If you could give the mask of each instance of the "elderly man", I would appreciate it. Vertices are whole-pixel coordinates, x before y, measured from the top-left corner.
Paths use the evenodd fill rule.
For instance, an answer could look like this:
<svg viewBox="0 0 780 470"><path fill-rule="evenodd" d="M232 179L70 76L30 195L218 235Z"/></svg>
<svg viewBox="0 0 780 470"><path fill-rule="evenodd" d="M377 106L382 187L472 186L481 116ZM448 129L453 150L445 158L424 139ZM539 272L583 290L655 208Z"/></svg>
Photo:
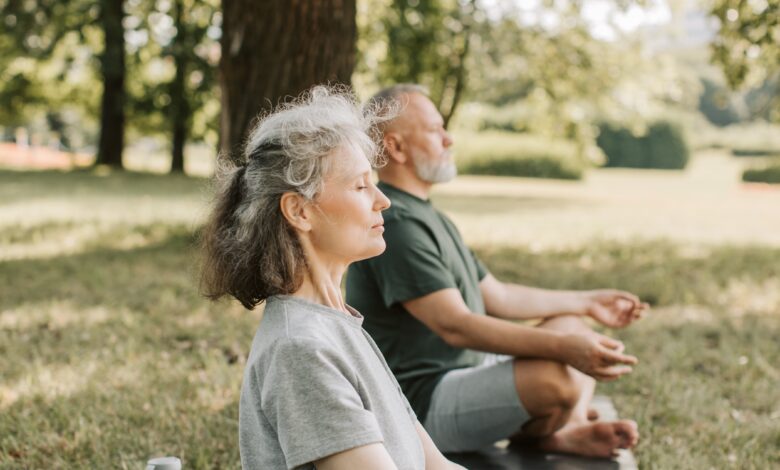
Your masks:
<svg viewBox="0 0 780 470"><path fill-rule="evenodd" d="M347 278L347 302L365 314L365 327L378 345L414 409L439 449L446 452L475 450L503 438L532 439L542 450L598 457L611 457L621 448L632 448L638 441L638 429L633 421L602 422L589 407L596 380L612 380L630 372L637 359L623 353L622 343L592 331L581 319L587 316L609 327L624 327L640 317L647 306L631 293L613 290L577 291L553 291L500 282L485 268L464 243L454 224L431 204L429 197L432 186L455 178L456 170L450 151L453 140L443 126L443 119L422 86L400 84L376 94L369 103L397 106L401 113L382 127L387 164L378 171L379 187L393 203L385 213L386 251L380 256L351 265ZM513 320L542 319L537 327L525 326Z"/></svg>

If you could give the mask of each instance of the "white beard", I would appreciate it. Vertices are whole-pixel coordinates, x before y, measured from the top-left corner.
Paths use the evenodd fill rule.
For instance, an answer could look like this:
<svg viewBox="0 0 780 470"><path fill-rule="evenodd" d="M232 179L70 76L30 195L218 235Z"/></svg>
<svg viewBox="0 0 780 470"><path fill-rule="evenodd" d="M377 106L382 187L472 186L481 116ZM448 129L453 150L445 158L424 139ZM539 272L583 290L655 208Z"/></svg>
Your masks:
<svg viewBox="0 0 780 470"><path fill-rule="evenodd" d="M422 180L432 184L450 182L457 174L457 168L454 162L451 158L438 162L432 162L425 158L421 158L419 154L413 156L413 162L417 176Z"/></svg>

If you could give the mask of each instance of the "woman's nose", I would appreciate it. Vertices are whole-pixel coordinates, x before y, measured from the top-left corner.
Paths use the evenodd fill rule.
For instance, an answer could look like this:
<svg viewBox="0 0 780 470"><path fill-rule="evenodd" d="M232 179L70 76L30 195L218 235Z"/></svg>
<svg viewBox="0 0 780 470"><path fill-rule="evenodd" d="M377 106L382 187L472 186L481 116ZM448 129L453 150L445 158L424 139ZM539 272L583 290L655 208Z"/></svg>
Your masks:
<svg viewBox="0 0 780 470"><path fill-rule="evenodd" d="M383 211L390 207L391 203L389 199L379 188L375 186L376 197L375 198L375 210Z"/></svg>

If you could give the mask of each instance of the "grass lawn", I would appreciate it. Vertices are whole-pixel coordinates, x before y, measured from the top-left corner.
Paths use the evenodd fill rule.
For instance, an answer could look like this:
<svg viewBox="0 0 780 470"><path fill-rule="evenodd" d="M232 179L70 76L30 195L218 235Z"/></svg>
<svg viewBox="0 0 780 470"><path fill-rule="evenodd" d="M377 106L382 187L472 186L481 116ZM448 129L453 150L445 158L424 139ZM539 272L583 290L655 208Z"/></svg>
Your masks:
<svg viewBox="0 0 780 470"><path fill-rule="evenodd" d="M237 441L237 403L244 360L260 316L233 303L209 304L196 293L194 234L206 210L208 186L204 179L151 175L0 171L0 468L139 468L153 455L179 455L187 468L239 468ZM631 376L600 387L614 398L621 415L638 420L643 439L636 452L641 468L775 468L780 462L780 189L739 183L740 161L720 154L701 154L684 173L625 170L591 170L582 182L541 181L513 178L463 177L438 189L433 198L456 222L498 278L557 288L590 288L612 286L633 290L654 304L652 315L628 330L615 332L642 361Z"/></svg>

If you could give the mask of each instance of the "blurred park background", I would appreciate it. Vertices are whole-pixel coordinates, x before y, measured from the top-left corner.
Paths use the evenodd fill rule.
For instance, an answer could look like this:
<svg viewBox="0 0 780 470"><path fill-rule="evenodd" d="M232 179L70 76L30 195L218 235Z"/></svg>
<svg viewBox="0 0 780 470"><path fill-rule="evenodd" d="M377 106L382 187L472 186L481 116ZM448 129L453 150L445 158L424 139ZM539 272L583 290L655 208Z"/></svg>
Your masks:
<svg viewBox="0 0 780 470"><path fill-rule="evenodd" d="M637 419L643 437L636 454L641 468L772 468L780 465L780 4L777 0L343 0L258 2L249 0L0 0L0 468L140 468L150 456L177 455L187 468L238 468L237 403L243 364L261 312L247 312L234 303L209 304L197 292L197 232L209 205L209 177L219 152L236 152L256 115L318 83L351 83L361 100L392 82L417 82L428 86L453 135L460 177L435 191L434 198L499 278L552 288L617 287L635 292L654 305L651 316L626 331L613 331L642 362L631 376L601 388L613 398L622 416Z"/></svg>

